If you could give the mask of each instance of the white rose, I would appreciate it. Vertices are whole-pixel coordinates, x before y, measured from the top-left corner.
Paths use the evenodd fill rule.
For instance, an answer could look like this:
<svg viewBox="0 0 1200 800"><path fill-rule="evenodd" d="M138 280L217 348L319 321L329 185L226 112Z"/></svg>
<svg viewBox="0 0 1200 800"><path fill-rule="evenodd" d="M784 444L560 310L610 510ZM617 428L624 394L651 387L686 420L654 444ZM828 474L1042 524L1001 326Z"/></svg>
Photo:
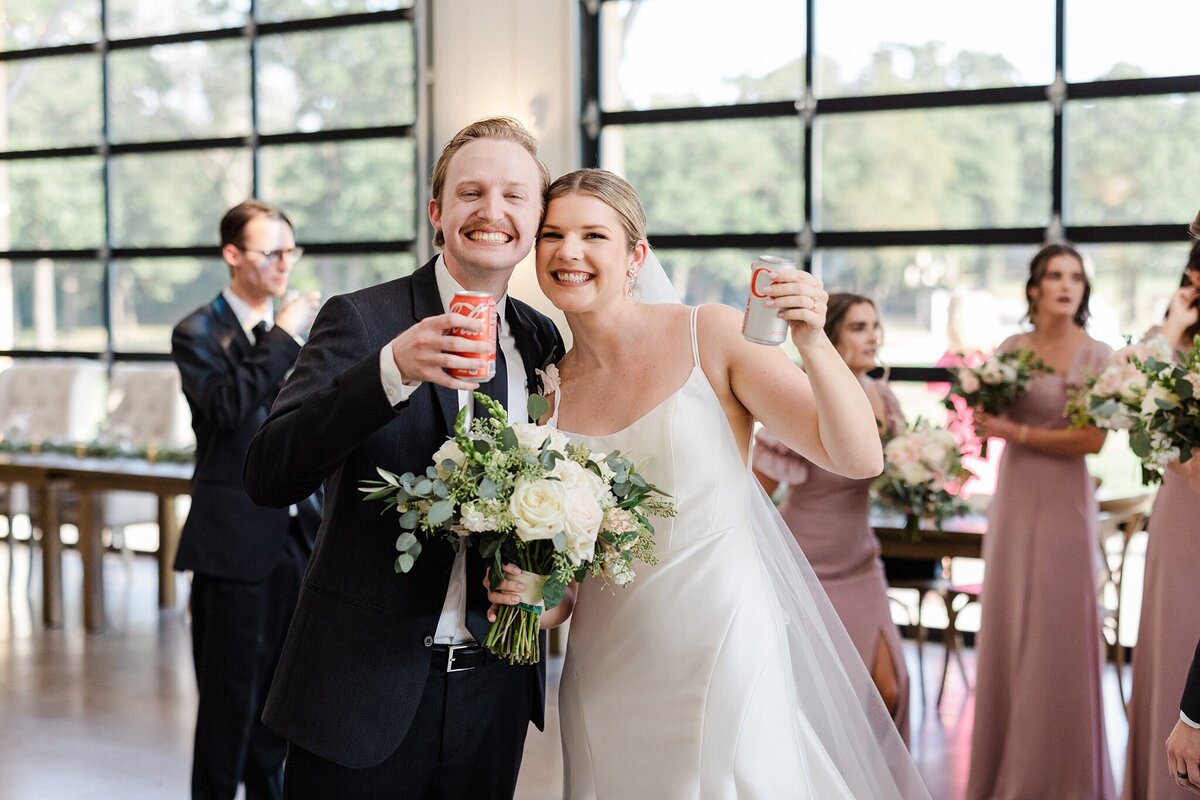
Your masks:
<svg viewBox="0 0 1200 800"><path fill-rule="evenodd" d="M510 501L510 509L519 538L523 541L550 539L563 530L567 497L561 482L552 480L529 481L525 478L517 478Z"/></svg>
<svg viewBox="0 0 1200 800"><path fill-rule="evenodd" d="M1122 369L1120 380L1120 387L1117 393L1120 399L1128 403L1139 403L1146 389L1146 376L1130 363Z"/></svg>
<svg viewBox="0 0 1200 800"><path fill-rule="evenodd" d="M445 478L451 473L442 468L442 463L446 460L450 460L459 465L464 464L466 457L459 447L455 439L451 438L446 441L442 445L433 455L433 462L438 473L439 477Z"/></svg>
<svg viewBox="0 0 1200 800"><path fill-rule="evenodd" d="M898 471L902 480L909 485L918 485L924 483L932 478L932 472L922 464L918 463L907 463L898 465Z"/></svg>
<svg viewBox="0 0 1200 800"><path fill-rule="evenodd" d="M558 429L548 425L538 425L530 423L516 423L511 425L520 446L535 452L540 450L544 442L549 440L551 449L565 454L569 440Z"/></svg>
<svg viewBox="0 0 1200 800"><path fill-rule="evenodd" d="M983 383L991 385L997 385L1005 382L1005 374L1004 365L998 362L992 361L984 364L980 371L979 376Z"/></svg>
<svg viewBox="0 0 1200 800"><path fill-rule="evenodd" d="M577 488L567 492L567 499L565 521L565 529L567 536L567 555L572 564L576 565L592 559L598 534L605 514L594 496L584 488Z"/></svg>
<svg viewBox="0 0 1200 800"><path fill-rule="evenodd" d="M962 391L968 394L975 394L980 388L980 383L976 375L972 370L965 368L958 370L958 379Z"/></svg>
<svg viewBox="0 0 1200 800"><path fill-rule="evenodd" d="M1162 386L1157 384L1147 391L1142 401L1141 407L1142 413L1148 415L1157 412L1159 408L1156 401L1160 399L1177 405L1179 401L1179 397Z"/></svg>
<svg viewBox="0 0 1200 800"><path fill-rule="evenodd" d="M559 460L547 476L557 478L563 483L565 490L569 493L576 490L583 491L597 501L601 500L608 492L608 486L602 478L576 462L569 460Z"/></svg>
<svg viewBox="0 0 1200 800"><path fill-rule="evenodd" d="M943 470L947 467L948 455L946 448L937 442L928 442L922 447L921 454L921 462L927 466L935 470Z"/></svg>

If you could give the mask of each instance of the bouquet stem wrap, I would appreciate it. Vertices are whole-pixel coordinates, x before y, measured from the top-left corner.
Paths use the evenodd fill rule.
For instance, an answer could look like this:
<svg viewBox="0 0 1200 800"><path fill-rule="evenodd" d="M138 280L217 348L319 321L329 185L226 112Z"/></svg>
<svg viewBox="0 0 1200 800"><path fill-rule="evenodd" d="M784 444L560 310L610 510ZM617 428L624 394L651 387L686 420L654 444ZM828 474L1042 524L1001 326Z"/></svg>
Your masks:
<svg viewBox="0 0 1200 800"><path fill-rule="evenodd" d="M532 571L540 566L548 571L553 565L534 565L535 558L527 546L518 546L520 564L522 571L515 579L524 583L525 588L520 594L521 602L514 606L499 606L497 616L483 645L494 655L511 663L525 665L538 663L540 659L540 645L539 641L540 617L544 609L543 589L549 576Z"/></svg>

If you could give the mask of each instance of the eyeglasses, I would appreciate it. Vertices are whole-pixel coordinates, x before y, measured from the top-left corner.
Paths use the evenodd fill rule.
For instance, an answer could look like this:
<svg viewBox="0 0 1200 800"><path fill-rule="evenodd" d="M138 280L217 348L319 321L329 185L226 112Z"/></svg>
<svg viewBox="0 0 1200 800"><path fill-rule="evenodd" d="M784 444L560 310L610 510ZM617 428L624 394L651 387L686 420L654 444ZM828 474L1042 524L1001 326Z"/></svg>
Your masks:
<svg viewBox="0 0 1200 800"><path fill-rule="evenodd" d="M302 258L304 252L304 248L299 246L285 249L273 250L253 250L234 245L241 251L248 254L254 253L263 257L262 266L267 267L273 267L277 265L283 256L288 256L291 263L294 264Z"/></svg>

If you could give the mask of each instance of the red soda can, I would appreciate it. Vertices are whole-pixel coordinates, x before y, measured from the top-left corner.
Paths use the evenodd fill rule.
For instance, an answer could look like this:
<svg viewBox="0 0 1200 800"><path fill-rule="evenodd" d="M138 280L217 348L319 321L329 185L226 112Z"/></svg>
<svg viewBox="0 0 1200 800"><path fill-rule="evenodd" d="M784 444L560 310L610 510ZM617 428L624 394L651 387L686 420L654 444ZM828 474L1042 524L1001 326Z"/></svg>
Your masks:
<svg viewBox="0 0 1200 800"><path fill-rule="evenodd" d="M770 273L785 269L794 269L796 264L788 260L767 255L761 255L753 262L748 296L744 315L742 331L744 338L752 342L767 345L778 345L785 341L788 331L788 322L778 316L778 309L765 305L770 296L768 292L771 282Z"/></svg>
<svg viewBox="0 0 1200 800"><path fill-rule="evenodd" d="M479 331L468 330L460 328L451 329L450 334L471 340L488 342L489 348L486 353L454 353L461 356L478 359L478 366L466 368L449 368L447 373L463 380L479 383L486 383L494 377L496 372L496 361L497 317L495 300L490 293L482 292L460 291L453 296L449 311L475 319L486 320L487 324Z"/></svg>

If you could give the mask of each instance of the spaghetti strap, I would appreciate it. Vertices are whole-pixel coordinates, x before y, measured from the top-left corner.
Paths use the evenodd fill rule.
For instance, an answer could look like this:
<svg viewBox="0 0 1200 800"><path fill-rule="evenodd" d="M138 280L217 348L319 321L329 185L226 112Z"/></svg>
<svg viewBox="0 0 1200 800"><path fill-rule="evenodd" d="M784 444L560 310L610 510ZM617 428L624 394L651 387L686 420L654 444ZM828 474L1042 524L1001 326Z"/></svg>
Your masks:
<svg viewBox="0 0 1200 800"><path fill-rule="evenodd" d="M699 306L695 306L691 308L690 317L691 341L692 346L693 362L693 367L698 367L700 364L698 345L697 324Z"/></svg>

